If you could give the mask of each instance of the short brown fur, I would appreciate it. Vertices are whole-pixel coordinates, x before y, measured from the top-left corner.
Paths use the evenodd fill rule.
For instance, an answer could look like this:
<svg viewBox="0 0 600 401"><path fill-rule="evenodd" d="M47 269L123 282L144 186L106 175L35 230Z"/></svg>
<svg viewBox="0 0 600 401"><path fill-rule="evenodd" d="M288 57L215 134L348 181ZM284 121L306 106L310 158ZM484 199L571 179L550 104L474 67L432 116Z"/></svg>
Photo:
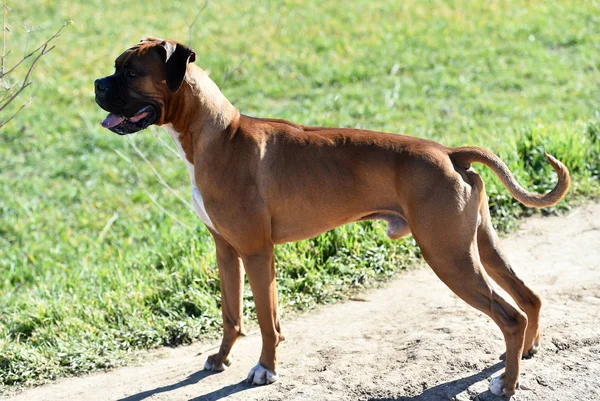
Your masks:
<svg viewBox="0 0 600 401"><path fill-rule="evenodd" d="M392 239L413 233L427 263L452 291L472 306L490 316L502 331L506 344L506 367L503 392L510 397L517 386L521 356L533 353L539 345L540 297L517 276L507 259L491 223L483 182L470 163L483 163L494 171L516 199L531 207L551 206L564 197L570 184L567 168L551 156L547 159L559 176L556 188L546 195L531 194L519 186L506 166L496 155L477 147L450 148L432 141L400 135L354 129L308 127L281 120L256 118L240 115L201 69L192 64L183 66L187 71L181 88L174 93L166 88L164 61L155 50L166 43L158 39L146 39L117 58L117 70L128 62L144 73L144 77L129 88L130 96L150 97L162 107L156 125L170 124L178 133L188 161L195 166L195 179L214 227L211 231L215 241L221 282L224 334L220 351L209 357L210 367L228 366L231 349L242 330L242 277L245 269L253 294L263 342L259 361L263 368L277 372L277 346L283 339L278 316L273 250L275 244L309 238L347 223L368 219L380 219L388 221L388 234ZM490 276L515 299L519 309L512 307L489 285Z"/></svg>

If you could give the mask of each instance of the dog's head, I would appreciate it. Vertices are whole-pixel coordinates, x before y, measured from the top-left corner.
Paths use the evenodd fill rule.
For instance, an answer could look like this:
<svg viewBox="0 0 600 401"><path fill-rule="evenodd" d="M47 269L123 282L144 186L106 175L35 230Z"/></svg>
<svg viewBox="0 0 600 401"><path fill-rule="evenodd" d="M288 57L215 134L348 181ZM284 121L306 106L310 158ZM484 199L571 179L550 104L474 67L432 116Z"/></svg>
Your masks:
<svg viewBox="0 0 600 401"><path fill-rule="evenodd" d="M161 123L164 119L165 105L173 95L177 93L184 80L188 64L195 61L195 54L192 49L174 41L164 40L153 38L144 38L136 45L128 49L115 60L115 74L95 80L95 99L98 105L109 113L101 125L120 135L130 134L142 130L155 123Z"/></svg>

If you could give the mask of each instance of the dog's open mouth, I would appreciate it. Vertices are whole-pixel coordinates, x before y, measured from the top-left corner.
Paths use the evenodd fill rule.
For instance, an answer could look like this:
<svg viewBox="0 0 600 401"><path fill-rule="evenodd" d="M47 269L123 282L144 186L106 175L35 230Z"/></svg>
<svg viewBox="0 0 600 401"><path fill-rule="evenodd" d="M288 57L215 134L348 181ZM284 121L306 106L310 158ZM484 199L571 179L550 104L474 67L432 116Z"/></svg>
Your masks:
<svg viewBox="0 0 600 401"><path fill-rule="evenodd" d="M120 135L130 134L145 129L154 122L156 114L154 106L148 105L141 109L133 116L128 118L111 112L106 117L101 123L102 126Z"/></svg>

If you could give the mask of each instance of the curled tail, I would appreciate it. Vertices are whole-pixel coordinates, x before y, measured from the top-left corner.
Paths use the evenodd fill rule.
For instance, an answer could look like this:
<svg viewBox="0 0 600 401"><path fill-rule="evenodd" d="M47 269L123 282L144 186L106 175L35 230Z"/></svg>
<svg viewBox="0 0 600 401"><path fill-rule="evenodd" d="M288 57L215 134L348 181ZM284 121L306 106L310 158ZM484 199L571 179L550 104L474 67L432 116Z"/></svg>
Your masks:
<svg viewBox="0 0 600 401"><path fill-rule="evenodd" d="M460 165L468 165L473 162L481 163L492 169L502 183L516 200L526 206L539 208L552 206L559 202L566 194L570 185L570 176L567 167L561 162L547 153L545 155L548 162L556 172L558 176L558 181L555 187L549 192L545 194L539 194L530 192L521 187L512 174L506 165L498 156L491 152L481 148L468 146L469 147L459 147L450 149L448 153L453 162Z"/></svg>

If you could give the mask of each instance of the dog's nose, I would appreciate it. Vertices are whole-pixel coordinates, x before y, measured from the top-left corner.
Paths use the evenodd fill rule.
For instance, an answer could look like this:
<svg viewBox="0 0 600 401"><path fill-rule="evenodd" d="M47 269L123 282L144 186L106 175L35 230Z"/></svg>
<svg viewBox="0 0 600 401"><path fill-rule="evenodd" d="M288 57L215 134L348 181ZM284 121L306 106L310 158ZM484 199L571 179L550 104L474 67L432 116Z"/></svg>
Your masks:
<svg viewBox="0 0 600 401"><path fill-rule="evenodd" d="M95 80L95 90L97 94L103 94L107 89L108 88L104 79L99 79Z"/></svg>

